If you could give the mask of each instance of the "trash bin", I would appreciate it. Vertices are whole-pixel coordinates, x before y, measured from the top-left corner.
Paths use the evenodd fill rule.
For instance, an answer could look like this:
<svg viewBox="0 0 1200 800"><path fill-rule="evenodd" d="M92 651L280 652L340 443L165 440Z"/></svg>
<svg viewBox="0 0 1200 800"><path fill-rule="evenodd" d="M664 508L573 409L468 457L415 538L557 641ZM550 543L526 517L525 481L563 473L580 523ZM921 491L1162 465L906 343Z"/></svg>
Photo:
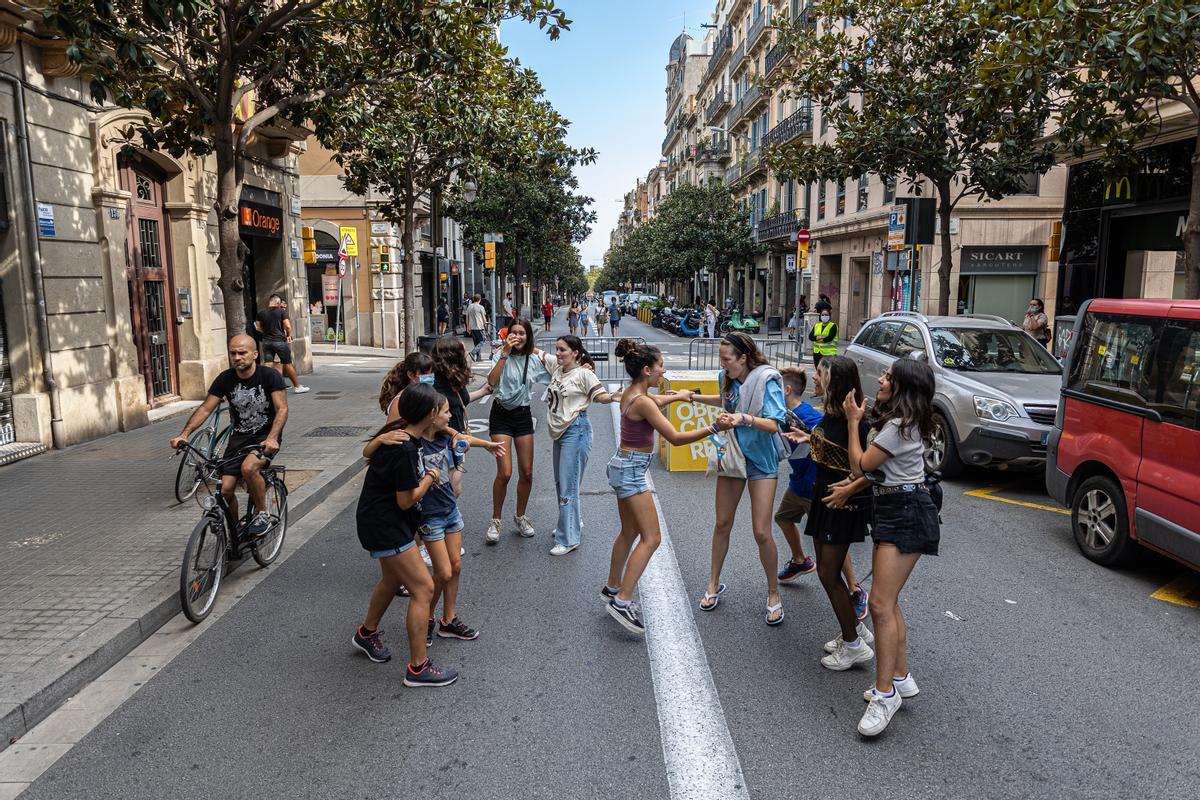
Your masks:
<svg viewBox="0 0 1200 800"><path fill-rule="evenodd" d="M440 337L437 335L419 335L417 340L418 350L427 354L431 352L434 345Z"/></svg>
<svg viewBox="0 0 1200 800"><path fill-rule="evenodd" d="M766 334L769 336L775 335L783 337L783 316L769 316L766 321L767 323L767 327Z"/></svg>

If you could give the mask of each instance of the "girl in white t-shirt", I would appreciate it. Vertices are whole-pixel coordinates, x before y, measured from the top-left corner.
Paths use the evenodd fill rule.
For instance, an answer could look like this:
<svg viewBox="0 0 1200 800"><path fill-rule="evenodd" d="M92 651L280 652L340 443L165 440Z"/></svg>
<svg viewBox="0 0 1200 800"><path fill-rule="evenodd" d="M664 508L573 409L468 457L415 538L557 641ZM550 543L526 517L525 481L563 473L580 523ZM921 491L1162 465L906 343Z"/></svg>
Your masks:
<svg viewBox="0 0 1200 800"><path fill-rule="evenodd" d="M591 402L610 403L620 396L604 390L594 372L592 361L578 336L567 335L558 338L554 355L544 354L546 369L552 374L547 394L548 410L547 421L553 445L553 464L559 512L551 555L564 555L579 547L581 532L580 485L590 454L592 442L592 430L586 409Z"/></svg>

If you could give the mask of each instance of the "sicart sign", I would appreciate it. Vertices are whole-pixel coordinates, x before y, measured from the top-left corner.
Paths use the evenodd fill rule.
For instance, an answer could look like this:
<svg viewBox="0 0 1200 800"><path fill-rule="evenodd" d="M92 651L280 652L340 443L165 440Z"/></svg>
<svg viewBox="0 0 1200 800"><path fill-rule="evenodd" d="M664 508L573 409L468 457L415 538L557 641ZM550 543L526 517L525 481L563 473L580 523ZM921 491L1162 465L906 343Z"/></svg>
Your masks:
<svg viewBox="0 0 1200 800"><path fill-rule="evenodd" d="M282 209L244 200L239 203L239 231L242 235L273 238L281 238L283 225Z"/></svg>

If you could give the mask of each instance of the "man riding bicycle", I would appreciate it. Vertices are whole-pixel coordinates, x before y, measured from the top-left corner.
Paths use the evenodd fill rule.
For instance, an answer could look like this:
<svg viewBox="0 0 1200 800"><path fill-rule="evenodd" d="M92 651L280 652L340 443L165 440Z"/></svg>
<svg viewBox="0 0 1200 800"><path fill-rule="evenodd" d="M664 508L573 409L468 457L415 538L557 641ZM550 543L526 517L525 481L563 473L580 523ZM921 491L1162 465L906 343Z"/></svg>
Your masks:
<svg viewBox="0 0 1200 800"><path fill-rule="evenodd" d="M219 374L210 387L205 401L191 416L180 435L169 440L171 447L177 449L187 442L189 435L207 419L223 400L229 403L232 430L224 456L226 461L221 468L221 492L229 506L232 526L236 527L238 514L235 490L239 479L244 481L256 513L246 531L252 538L264 535L271 528L271 519L266 509L266 487L261 472L280 450L282 430L288 417L285 381L279 371L256 364L258 352L254 339L247 335L236 335L229 341L229 357L232 367ZM240 463L230 458L251 447L259 448L249 453Z"/></svg>

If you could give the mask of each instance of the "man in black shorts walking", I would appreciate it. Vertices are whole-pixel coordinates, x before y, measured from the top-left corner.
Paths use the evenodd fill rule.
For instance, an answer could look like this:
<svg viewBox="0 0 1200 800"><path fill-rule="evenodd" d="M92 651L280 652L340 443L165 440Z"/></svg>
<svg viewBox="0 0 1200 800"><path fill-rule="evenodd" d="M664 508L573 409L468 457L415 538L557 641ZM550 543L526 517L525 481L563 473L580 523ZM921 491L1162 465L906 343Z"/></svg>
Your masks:
<svg viewBox="0 0 1200 800"><path fill-rule="evenodd" d="M277 370L256 364L257 353L253 337L238 334L229 341L229 357L232 367L219 374L213 382L203 403L191 416L180 435L170 440L171 448L179 448L197 428L201 426L223 400L229 403L232 429L224 457L228 459L249 447L261 446L261 453L253 450L241 460L223 465L221 490L230 508L231 524L236 526L238 515L236 489L239 478L244 481L252 503L257 512L246 531L249 535L257 537L269 532L271 521L266 509L266 488L261 471L281 448L281 435L288 416L285 381Z"/></svg>
<svg viewBox="0 0 1200 800"><path fill-rule="evenodd" d="M258 314L255 327L262 335L262 348L263 364L273 366L278 359L282 373L293 383L293 391L298 394L308 392L309 388L300 384L293 362L290 344L292 340L291 322L288 318L283 298L278 294L272 294L269 301L269 306Z"/></svg>

